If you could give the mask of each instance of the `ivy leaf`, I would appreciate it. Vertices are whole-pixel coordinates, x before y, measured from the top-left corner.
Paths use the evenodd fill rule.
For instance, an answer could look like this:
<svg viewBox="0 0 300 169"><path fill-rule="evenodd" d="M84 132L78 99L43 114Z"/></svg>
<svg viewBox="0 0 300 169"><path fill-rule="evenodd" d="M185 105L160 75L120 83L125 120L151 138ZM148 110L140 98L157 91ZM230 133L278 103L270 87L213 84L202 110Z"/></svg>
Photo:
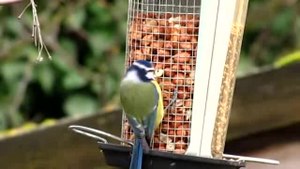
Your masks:
<svg viewBox="0 0 300 169"><path fill-rule="evenodd" d="M274 34L281 36L288 34L291 28L293 23L294 11L289 9L284 9L286 10L279 11L281 12L277 15L272 24L272 27L271 27L274 32Z"/></svg>
<svg viewBox="0 0 300 169"><path fill-rule="evenodd" d="M115 42L114 38L109 34L104 32L94 32L89 34L89 44L91 47L92 51L95 56L99 56L104 52L113 47L113 46Z"/></svg>
<svg viewBox="0 0 300 169"><path fill-rule="evenodd" d="M25 65L25 63L21 62L6 62L1 66L1 70L4 80L5 81L9 83L15 82L17 80L21 77L24 71Z"/></svg>
<svg viewBox="0 0 300 169"><path fill-rule="evenodd" d="M37 79L41 85L42 89L46 92L48 93L51 92L52 89L54 84L55 79L53 71L52 67L51 69L48 64L41 64L43 65L39 65L39 67L37 69L36 75Z"/></svg>
<svg viewBox="0 0 300 169"><path fill-rule="evenodd" d="M76 89L77 89L83 86L87 83L86 79L85 79L79 75L75 72L68 72L70 73L66 74L65 78L63 80L63 86L64 88L69 90Z"/></svg>
<svg viewBox="0 0 300 169"><path fill-rule="evenodd" d="M84 10L85 9L78 9L80 10L76 10L76 12L75 12L67 18L66 24L72 28L75 29L80 29L82 27L83 23L84 22L86 18L86 14Z"/></svg>
<svg viewBox="0 0 300 169"><path fill-rule="evenodd" d="M77 95L72 95L66 99L66 101L64 104L64 111L70 116L76 117L84 115L88 115L96 113L97 108L97 104L95 100L92 98L86 95L80 94L75 94Z"/></svg>

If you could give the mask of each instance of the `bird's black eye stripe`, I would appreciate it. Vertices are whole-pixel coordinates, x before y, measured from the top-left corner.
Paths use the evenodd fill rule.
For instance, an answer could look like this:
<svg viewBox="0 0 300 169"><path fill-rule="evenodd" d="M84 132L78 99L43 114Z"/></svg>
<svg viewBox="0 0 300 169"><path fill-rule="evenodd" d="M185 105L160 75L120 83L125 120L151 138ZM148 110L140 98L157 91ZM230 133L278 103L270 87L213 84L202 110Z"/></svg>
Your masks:
<svg viewBox="0 0 300 169"><path fill-rule="evenodd" d="M148 72L154 72L156 71L152 68L150 69L145 70Z"/></svg>

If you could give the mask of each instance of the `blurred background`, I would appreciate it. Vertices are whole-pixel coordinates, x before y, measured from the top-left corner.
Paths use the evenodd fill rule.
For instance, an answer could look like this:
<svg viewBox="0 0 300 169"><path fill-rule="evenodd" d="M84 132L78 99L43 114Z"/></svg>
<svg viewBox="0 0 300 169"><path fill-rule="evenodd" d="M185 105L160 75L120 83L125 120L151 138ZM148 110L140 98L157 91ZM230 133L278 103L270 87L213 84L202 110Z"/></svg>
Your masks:
<svg viewBox="0 0 300 169"><path fill-rule="evenodd" d="M17 18L28 2L23 2L11 5L0 6L0 134L0 138L12 136L21 132L34 129L37 125L55 124L57 120L67 117L80 117L98 113L105 109L113 109L119 107L118 92L118 86L124 70L125 39L127 24L127 0L80 0L66 1L62 0L42 1L36 1L41 29L45 44L52 56L52 60L47 59L47 54L43 53L44 58L43 62L36 62L38 52L31 39L32 19L32 13L29 7L20 20ZM240 64L238 70L238 77L244 77L271 68L277 69L300 62L300 0L250 0L248 15L241 54Z"/></svg>

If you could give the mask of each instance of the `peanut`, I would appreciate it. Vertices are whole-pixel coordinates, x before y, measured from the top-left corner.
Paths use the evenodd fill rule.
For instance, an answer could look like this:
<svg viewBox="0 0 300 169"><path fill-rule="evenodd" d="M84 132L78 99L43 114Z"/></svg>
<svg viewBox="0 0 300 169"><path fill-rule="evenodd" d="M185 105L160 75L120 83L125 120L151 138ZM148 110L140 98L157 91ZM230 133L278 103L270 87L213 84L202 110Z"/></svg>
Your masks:
<svg viewBox="0 0 300 169"><path fill-rule="evenodd" d="M164 69L164 75L170 77L172 76L172 72L171 68L168 67Z"/></svg>
<svg viewBox="0 0 300 169"><path fill-rule="evenodd" d="M143 24L142 31L146 33L152 33L155 26L157 26L158 23L157 22L155 19L146 19L146 20Z"/></svg>
<svg viewBox="0 0 300 169"><path fill-rule="evenodd" d="M140 32L134 31L130 33L130 39L137 40L143 39L142 38L142 33Z"/></svg>
<svg viewBox="0 0 300 169"><path fill-rule="evenodd" d="M163 42L157 41L155 41L151 43L150 47L153 49L158 49L163 48Z"/></svg>
<svg viewBox="0 0 300 169"><path fill-rule="evenodd" d="M186 52L178 52L177 54L173 56L174 62L182 63L186 63L189 62L191 56L190 53Z"/></svg>
<svg viewBox="0 0 300 169"><path fill-rule="evenodd" d="M172 82L177 85L183 85L184 83L184 75L181 73L177 73L174 77L173 75L173 79Z"/></svg>
<svg viewBox="0 0 300 169"><path fill-rule="evenodd" d="M183 99L187 98L188 95L187 94L184 90L178 90L178 92L177 96L179 99Z"/></svg>
<svg viewBox="0 0 300 169"><path fill-rule="evenodd" d="M141 49L142 53L146 55L148 55L152 54L152 48L150 47L145 47Z"/></svg>
<svg viewBox="0 0 300 169"><path fill-rule="evenodd" d="M190 72L191 70L191 66L189 65L187 65L183 64L185 65L181 65L181 70L184 70L186 72Z"/></svg>
<svg viewBox="0 0 300 169"><path fill-rule="evenodd" d="M173 43L169 41L166 41L164 44L164 48L168 49L172 49L173 47Z"/></svg>
<svg viewBox="0 0 300 169"><path fill-rule="evenodd" d="M163 117L163 121L168 122L173 120L173 116L169 115L167 115ZM166 127L168 127L167 125Z"/></svg>
<svg viewBox="0 0 300 169"><path fill-rule="evenodd" d="M186 135L189 136L190 136L190 128L191 128L190 124L184 124L184 128L186 129Z"/></svg>
<svg viewBox="0 0 300 169"><path fill-rule="evenodd" d="M189 85L193 85L194 84L194 80L190 78L189 78L185 80L186 84Z"/></svg>
<svg viewBox="0 0 300 169"><path fill-rule="evenodd" d="M181 140L180 140L176 142L175 145L175 149L186 149L187 147L187 143L185 141Z"/></svg>
<svg viewBox="0 0 300 169"><path fill-rule="evenodd" d="M193 48L193 46L191 42L181 42L179 45L180 48L186 50L192 50Z"/></svg>
<svg viewBox="0 0 300 169"><path fill-rule="evenodd" d="M187 42L192 40L192 37L188 34L181 34L179 37L179 41L182 42Z"/></svg>
<svg viewBox="0 0 300 169"><path fill-rule="evenodd" d="M171 99L173 96L173 92L169 92L165 91L163 93L163 98L166 99Z"/></svg>
<svg viewBox="0 0 300 169"><path fill-rule="evenodd" d="M158 21L158 25L161 26L166 27L164 26L168 26L168 21L165 19L159 19Z"/></svg>
<svg viewBox="0 0 300 169"><path fill-rule="evenodd" d="M164 90L169 91L173 90L175 86L174 85L171 81L166 81L168 80L165 81L161 84L163 89Z"/></svg>
<svg viewBox="0 0 300 169"><path fill-rule="evenodd" d="M192 106L192 100L187 100L184 102L184 106L188 108L191 108Z"/></svg>
<svg viewBox="0 0 300 169"><path fill-rule="evenodd" d="M169 101L164 100L163 102L163 106L166 107L169 103Z"/></svg>
<svg viewBox="0 0 300 169"><path fill-rule="evenodd" d="M170 136L174 136L175 135L175 131L170 129L169 131L168 129L168 135Z"/></svg>
<svg viewBox="0 0 300 169"><path fill-rule="evenodd" d="M142 39L142 40L141 44L145 46L149 46L150 45L152 41L156 39L154 35L148 34L150 35L145 35Z"/></svg>
<svg viewBox="0 0 300 169"><path fill-rule="evenodd" d="M134 60L138 60L145 59L146 58L144 54L143 54L141 50L136 50L132 52L131 51L130 58L131 56Z"/></svg>
<svg viewBox="0 0 300 169"><path fill-rule="evenodd" d="M178 128L176 130L176 136L186 136L187 134L187 132L183 125L182 125L178 126Z"/></svg>
<svg viewBox="0 0 300 169"><path fill-rule="evenodd" d="M175 42L179 42L179 40L180 36L178 35L171 35L171 37L170 41ZM173 47L174 47L174 46L173 45Z"/></svg>
<svg viewBox="0 0 300 169"><path fill-rule="evenodd" d="M172 69L173 72L179 72L177 71L181 70L180 65L178 64L173 64L171 69Z"/></svg>
<svg viewBox="0 0 300 169"><path fill-rule="evenodd" d="M146 17L147 18L157 18L157 14L152 12L150 13L148 13Z"/></svg>
<svg viewBox="0 0 300 169"><path fill-rule="evenodd" d="M177 121L181 121L180 122L184 121L184 116L182 115L178 115L174 117L176 118L173 120ZM178 126L177 125L177 127L178 127Z"/></svg>
<svg viewBox="0 0 300 169"><path fill-rule="evenodd" d="M165 33L165 29L162 27L154 27L152 31L154 34L164 35Z"/></svg>
<svg viewBox="0 0 300 169"><path fill-rule="evenodd" d="M170 56L170 52L167 50L162 49L158 49L157 51L157 55L164 56ZM162 48L161 46L160 48ZM163 45L162 44L162 46L163 46Z"/></svg>

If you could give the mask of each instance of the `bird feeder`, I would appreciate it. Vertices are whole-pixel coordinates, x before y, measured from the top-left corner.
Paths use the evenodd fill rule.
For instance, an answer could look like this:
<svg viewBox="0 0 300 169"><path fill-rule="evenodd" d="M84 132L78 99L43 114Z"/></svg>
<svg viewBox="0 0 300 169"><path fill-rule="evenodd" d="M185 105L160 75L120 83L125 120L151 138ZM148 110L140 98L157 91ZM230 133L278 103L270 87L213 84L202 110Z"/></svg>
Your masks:
<svg viewBox="0 0 300 169"><path fill-rule="evenodd" d="M159 72L157 79L162 89L164 106L168 105L175 95L175 102L166 112L162 123L159 129L157 130L153 140L152 149L171 152L181 154L189 154L199 156L222 158L229 119L229 115L235 79L236 68L238 63L248 4L248 0L232 0L228 1L210 0L129 0L126 58L126 69L133 61L142 59L151 61ZM131 140L133 135L124 115L122 134L122 139Z"/></svg>
<svg viewBox="0 0 300 169"><path fill-rule="evenodd" d="M157 71L156 76L162 90L164 106L171 105L165 112L163 120L159 128L155 132L151 145L153 152L145 155L144 168L150 165L171 166L175 162L180 165L179 159L184 162L182 166L187 165L191 168L196 168L200 166L204 168L227 168L238 168L243 166L243 158L239 156L227 155L223 153L224 149L235 82L235 74L239 59L248 5L248 0L129 0L128 7L128 22L125 64L126 69L136 60L146 60L151 61ZM108 155L106 157L110 165L129 167L129 147L103 144L99 147ZM121 137L126 142L133 140L133 135L124 113L123 115ZM245 157L246 161L255 161L277 163L277 162ZM107 154L116 153L120 158L114 160ZM119 159L126 159L123 163Z"/></svg>

